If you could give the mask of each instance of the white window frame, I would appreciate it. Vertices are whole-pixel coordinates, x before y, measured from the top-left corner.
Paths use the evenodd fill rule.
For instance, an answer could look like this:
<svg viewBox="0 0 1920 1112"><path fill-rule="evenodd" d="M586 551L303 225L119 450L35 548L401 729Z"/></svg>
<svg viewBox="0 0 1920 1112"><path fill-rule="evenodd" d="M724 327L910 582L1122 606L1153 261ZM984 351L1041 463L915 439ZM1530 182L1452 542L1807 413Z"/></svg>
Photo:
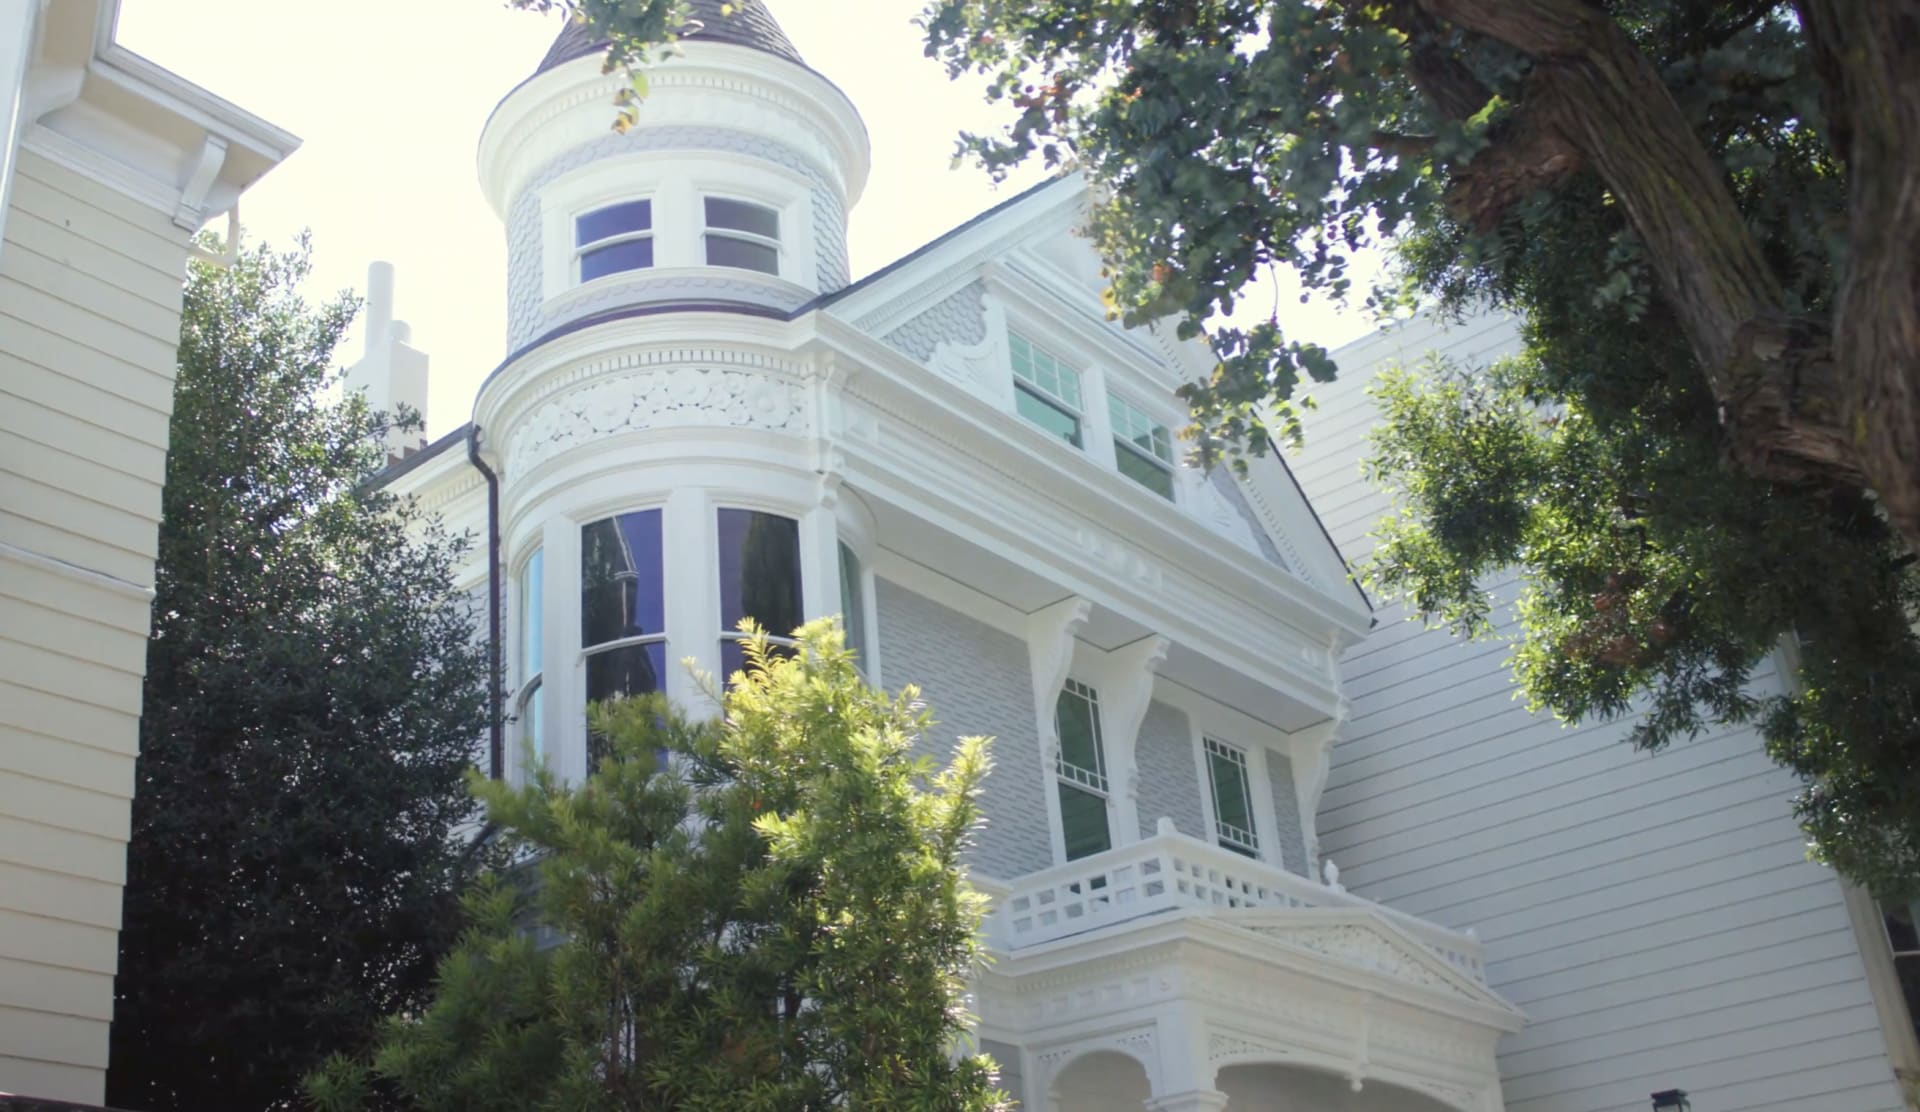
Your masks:
<svg viewBox="0 0 1920 1112"><path fill-rule="evenodd" d="M1253 859L1263 859L1259 827L1259 801L1253 790L1253 757L1247 748L1222 741L1209 734L1202 734L1202 745L1205 762L1207 798L1213 841L1224 848L1244 852ZM1238 767L1249 819L1254 825L1244 830L1229 823L1220 816L1219 784L1214 772L1213 759L1216 755Z"/></svg>
<svg viewBox="0 0 1920 1112"><path fill-rule="evenodd" d="M576 677L569 717L576 723L585 772L591 772L591 739L586 720L590 696L587 688L589 659L628 647L654 644L671 645L672 546L669 542L669 520L666 506L658 502L650 502L588 515L571 522L575 543L571 574L566 581L571 599L571 620L566 627ZM661 525L661 551L659 555L662 601L662 629L656 633L620 638L587 646L579 644L584 617L584 584L582 580L585 529L598 523L649 511L659 513ZM675 666L672 658L664 654L664 668L655 691L664 694L668 691L668 673Z"/></svg>
<svg viewBox="0 0 1920 1112"><path fill-rule="evenodd" d="M648 199L652 204L654 255L652 268L607 275L605 281L713 271L705 263L703 234L705 223L703 198L708 195L770 207L780 214L780 275L728 268L723 273L755 276L764 281L784 281L809 290L817 288L817 255L813 214L814 183L803 175L756 158L719 152L676 152L668 159L647 151L596 160L538 188L543 302L563 301L578 290L603 288L576 280L573 219L598 208L628 200Z"/></svg>
<svg viewBox="0 0 1920 1112"><path fill-rule="evenodd" d="M784 277L789 272L786 244L788 219L781 205L731 190L703 190L698 197L697 215L700 227L700 260L702 265L775 277ZM726 267L710 262L707 251L709 239L714 236L772 248L775 253L776 269L772 274L751 268ZM770 211L775 219L777 234L771 237L741 229L713 225L707 219L706 206L707 200L721 200Z"/></svg>
<svg viewBox="0 0 1920 1112"><path fill-rule="evenodd" d="M502 770L509 782L521 781L521 757L528 746L540 766L550 767L550 757L543 730L545 703L544 697L547 612L545 601L546 570L544 545L536 545L518 565L513 578L516 601L516 668L520 680L514 695L515 740L505 758L507 767ZM535 591L540 593L541 626L530 629L530 617L534 609L530 601ZM530 648L538 645L542 668L530 668ZM543 711L541 716L529 715L529 707L540 697ZM540 568L539 583L532 582L529 575L537 561Z"/></svg>
<svg viewBox="0 0 1920 1112"><path fill-rule="evenodd" d="M1104 716L1096 687L1069 675L1054 700L1053 713L1055 751L1051 778L1054 797L1053 803L1059 822L1059 861L1069 861L1065 811L1060 802L1061 786L1065 786L1094 796L1102 802L1108 851L1121 844L1115 831L1116 811L1107 764ZM1064 740L1059 730L1059 700L1069 694L1086 699L1090 707L1095 759L1100 768L1086 769L1067 761Z"/></svg>
<svg viewBox="0 0 1920 1112"><path fill-rule="evenodd" d="M1007 368L1013 399L1015 417L1024 424L1077 451L1086 452L1094 433L1087 399L1089 395L1089 377L1082 369L1067 362L1050 348L1035 340L1022 329L1010 325L1007 330ZM1077 425L1079 444L1063 440L1018 411L1018 395L1023 391L1073 418ZM1070 401L1035 380L1022 377L1014 363L1013 348L1016 341L1028 347L1030 365L1044 356L1063 380L1070 377L1079 401Z"/></svg>
<svg viewBox="0 0 1920 1112"><path fill-rule="evenodd" d="M569 271L570 285L577 286L617 280L636 271L657 269L659 263L657 242L654 248L654 259L648 266L624 269L591 279L582 279L581 264L585 255L597 250L639 240L654 241L659 215L657 201L650 195L637 195L621 199L605 201L577 211L570 222L572 234L568 237L573 243ZM614 206L643 201L649 205L649 220L647 229L622 232L583 244L577 241L577 220Z"/></svg>
<svg viewBox="0 0 1920 1112"><path fill-rule="evenodd" d="M1168 492L1165 496L1168 502L1178 502L1178 468L1173 456L1171 427L1157 419L1147 407L1135 403L1123 392L1110 389L1107 393L1109 431L1116 453L1129 453L1165 472L1168 478ZM1156 432L1165 438L1168 456L1163 457L1140 448L1128 434L1131 430L1131 420L1126 427L1121 426L1123 418L1136 418L1149 424L1148 435L1151 440Z"/></svg>

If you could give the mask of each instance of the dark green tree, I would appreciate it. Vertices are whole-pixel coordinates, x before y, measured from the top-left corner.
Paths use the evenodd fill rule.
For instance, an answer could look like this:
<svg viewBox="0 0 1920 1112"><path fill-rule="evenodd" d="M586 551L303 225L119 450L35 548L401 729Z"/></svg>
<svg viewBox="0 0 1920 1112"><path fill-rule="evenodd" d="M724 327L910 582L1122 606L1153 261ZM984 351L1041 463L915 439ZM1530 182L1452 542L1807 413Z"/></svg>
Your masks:
<svg viewBox="0 0 1920 1112"><path fill-rule="evenodd" d="M979 821L975 796L988 767L984 739L964 739L944 771L912 756L928 720L911 687L892 697L865 686L831 621L802 627L792 655L756 636L714 722L688 723L654 695L595 706L590 727L607 745L595 773L580 785L563 785L539 769L525 788L480 782L490 821L526 865L478 885L468 900L470 928L442 966L431 1005L392 1020L371 1066L338 1057L308 1083L321 1112L385 1107L438 1112L709 1110L716 1112L1003 1109L989 1059L961 1055L963 980L975 969L981 900L961 879L958 865Z"/></svg>
<svg viewBox="0 0 1920 1112"><path fill-rule="evenodd" d="M365 1044L380 1017L417 1003L458 927L458 896L481 863L455 831L477 815L464 779L485 729L487 658L464 600L453 594L450 570L463 545L366 480L383 465L386 421L359 398L330 402L333 352L357 305L349 296L310 306L298 289L309 271L306 241L292 250L250 249L228 270L194 263L186 289L143 708L109 1074L110 1101L140 1110L263 1109L297 1101L300 1078L333 1051Z"/></svg>
<svg viewBox="0 0 1920 1112"><path fill-rule="evenodd" d="M1747 0L933 0L924 18L929 50L957 73L979 72L1013 117L1003 134L965 137L961 146L997 170L1031 156L1084 169L1107 191L1094 231L1112 266L1112 313L1132 324L1172 316L1185 336L1208 335L1220 359L1214 377L1189 389L1201 457L1259 451L1297 434L1296 391L1336 373L1325 351L1287 337L1280 316L1245 328L1220 324L1256 274L1290 267L1309 289L1344 297L1355 253L1384 245L1396 252L1404 287L1374 294L1389 306L1416 297L1444 313L1491 304L1524 314L1525 352L1504 366L1390 380L1375 471L1404 496L1371 570L1377 584L1467 631L1487 630L1489 573L1524 568L1516 671L1531 699L1569 719L1635 715L1635 742L1657 747L1716 723L1758 722L1775 757L1805 778L1797 808L1819 855L1888 896L1920 882L1920 664L1913 551L1920 542L1920 27L1915 0ZM1797 649L1793 690L1770 698L1749 682L1784 639Z"/></svg>

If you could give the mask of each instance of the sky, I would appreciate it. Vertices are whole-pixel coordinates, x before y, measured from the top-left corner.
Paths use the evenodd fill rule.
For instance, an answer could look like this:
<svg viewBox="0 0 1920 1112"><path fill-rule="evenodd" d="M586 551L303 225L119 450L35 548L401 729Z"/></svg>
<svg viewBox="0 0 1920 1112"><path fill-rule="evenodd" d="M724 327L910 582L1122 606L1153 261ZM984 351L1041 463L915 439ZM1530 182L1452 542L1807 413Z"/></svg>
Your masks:
<svg viewBox="0 0 1920 1112"><path fill-rule="evenodd" d="M532 70L561 26L557 16L509 10L497 0L328 0L323 4L246 0L123 0L118 37L121 44L304 139L300 150L245 194L239 208L248 241L287 244L302 229L312 230L315 256L311 296L364 287L368 263L385 259L396 266L396 317L412 325L412 343L431 357L428 436L448 433L468 420L476 387L505 355L505 241L502 225L481 196L474 164L480 130L495 103ZM1004 112L984 104L979 79L950 82L941 66L924 56L920 33L910 22L924 0L769 0L769 6L809 64L844 89L863 115L873 144L873 171L849 229L853 277L875 270L1039 179L1034 169L997 186L976 166L950 169L957 133L994 127ZM1287 289L1289 333L1332 346L1359 337L1372 327L1364 315L1319 303L1300 307ZM362 354L357 331L340 350L342 364Z"/></svg>

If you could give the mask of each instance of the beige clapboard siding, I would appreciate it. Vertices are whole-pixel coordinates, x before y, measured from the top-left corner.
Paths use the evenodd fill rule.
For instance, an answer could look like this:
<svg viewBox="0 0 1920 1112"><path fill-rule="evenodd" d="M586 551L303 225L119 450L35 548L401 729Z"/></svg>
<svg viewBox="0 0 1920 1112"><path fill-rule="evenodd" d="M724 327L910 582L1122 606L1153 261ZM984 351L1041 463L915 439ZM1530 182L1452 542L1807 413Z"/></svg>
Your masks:
<svg viewBox="0 0 1920 1112"><path fill-rule="evenodd" d="M187 237L164 215L25 151L20 156L0 260L0 732L0 1088L97 1102L103 1089L140 706Z"/></svg>
<svg viewBox="0 0 1920 1112"><path fill-rule="evenodd" d="M1488 978L1531 1017L1527 1029L1501 1043L1503 1089L1509 1112L1607 1112L1644 1106L1648 1092L1678 1086L1690 1091L1696 1108L1754 1110L1817 1107L1826 1112L1890 1112L1900 1107L1854 937L1834 877L1805 860L1803 840L1790 815L1794 778L1771 763L1751 730L1719 730L1654 756L1632 751L1621 723L1567 728L1513 700L1504 641L1462 642L1383 606L1378 629L1343 661L1344 689L1353 706L1318 817L1324 850L1355 890L1407 911L1478 932L1487 945ZM1317 390L1321 408L1309 417L1305 451L1288 461L1347 558L1363 560L1389 500L1359 477L1366 431L1377 418L1363 387L1387 360L1415 361L1435 347L1461 362L1485 362L1517 348L1511 323L1483 318L1447 330L1420 321L1337 353L1343 378ZM1510 633L1515 583L1510 575L1493 583L1501 631Z"/></svg>

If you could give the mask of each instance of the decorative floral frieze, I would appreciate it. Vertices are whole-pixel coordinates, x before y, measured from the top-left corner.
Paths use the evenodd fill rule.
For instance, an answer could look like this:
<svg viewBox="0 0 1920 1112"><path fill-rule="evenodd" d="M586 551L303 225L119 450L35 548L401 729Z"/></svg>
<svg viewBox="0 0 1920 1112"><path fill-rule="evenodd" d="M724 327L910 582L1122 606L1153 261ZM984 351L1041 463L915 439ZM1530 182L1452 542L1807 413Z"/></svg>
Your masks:
<svg viewBox="0 0 1920 1112"><path fill-rule="evenodd" d="M1399 980L1474 1000L1481 999L1437 971L1412 952L1372 928L1356 924L1335 925L1259 926L1251 928L1257 933L1318 953L1338 961Z"/></svg>
<svg viewBox="0 0 1920 1112"><path fill-rule="evenodd" d="M807 397L800 383L747 370L690 366L657 367L606 377L539 405L514 432L507 463L510 472L517 475L574 446L623 433L657 428L702 426L756 429L804 434L809 431Z"/></svg>

